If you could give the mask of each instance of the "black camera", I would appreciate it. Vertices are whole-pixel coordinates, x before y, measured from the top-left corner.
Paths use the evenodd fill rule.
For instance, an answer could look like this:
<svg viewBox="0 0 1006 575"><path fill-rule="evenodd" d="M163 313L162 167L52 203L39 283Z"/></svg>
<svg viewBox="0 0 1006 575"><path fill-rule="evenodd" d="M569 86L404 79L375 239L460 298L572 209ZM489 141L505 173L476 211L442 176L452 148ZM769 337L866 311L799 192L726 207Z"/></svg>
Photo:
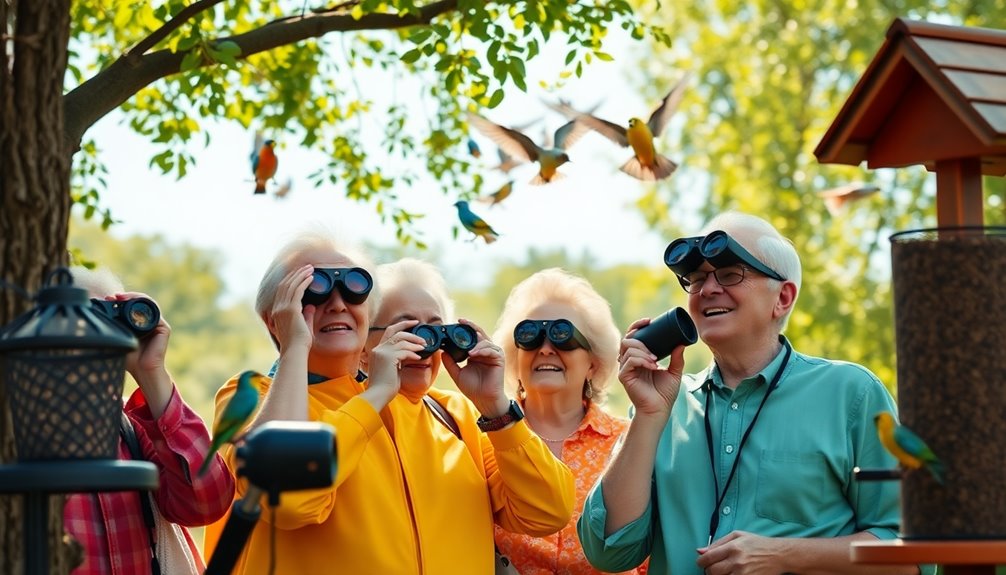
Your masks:
<svg viewBox="0 0 1006 575"><path fill-rule="evenodd" d="M112 301L95 298L91 298L92 308L129 329L136 337L141 339L151 334L159 323L160 319L160 312L155 302L149 298L140 297L117 301Z"/></svg>
<svg viewBox="0 0 1006 575"><path fill-rule="evenodd" d="M442 325L420 324L406 331L421 337L425 343L425 347L417 353L422 358L428 357L439 349L443 349L456 362L464 361L477 342L477 334L472 327L462 324L450 324Z"/></svg>

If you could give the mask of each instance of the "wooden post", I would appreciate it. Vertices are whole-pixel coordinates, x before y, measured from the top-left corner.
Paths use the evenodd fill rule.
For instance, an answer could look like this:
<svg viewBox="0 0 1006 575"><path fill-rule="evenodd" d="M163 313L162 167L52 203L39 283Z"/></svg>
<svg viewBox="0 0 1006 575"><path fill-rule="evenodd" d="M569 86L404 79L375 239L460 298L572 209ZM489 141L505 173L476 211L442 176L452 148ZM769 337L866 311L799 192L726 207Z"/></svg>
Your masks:
<svg viewBox="0 0 1006 575"><path fill-rule="evenodd" d="M939 227L983 226L983 200L981 159L976 157L937 160L935 168L937 175L937 215Z"/></svg>

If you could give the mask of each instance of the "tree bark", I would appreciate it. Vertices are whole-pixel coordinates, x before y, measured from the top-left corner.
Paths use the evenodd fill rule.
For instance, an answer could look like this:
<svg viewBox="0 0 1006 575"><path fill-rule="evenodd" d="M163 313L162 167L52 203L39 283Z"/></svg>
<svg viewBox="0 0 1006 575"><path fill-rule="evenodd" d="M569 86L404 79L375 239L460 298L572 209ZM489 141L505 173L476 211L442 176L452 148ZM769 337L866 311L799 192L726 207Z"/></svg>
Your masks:
<svg viewBox="0 0 1006 575"><path fill-rule="evenodd" d="M70 0L0 0L0 25L5 37L0 46L0 273L3 280L35 294L49 270L67 263L66 245L70 208L70 152L64 142L63 92L70 27ZM18 575L24 571L23 514L20 495L0 496L0 573ZM63 544L62 495L50 497L49 522L49 573L67 574L71 568L68 548ZM3 374L0 370L0 463L13 461L16 455ZM6 324L33 305L11 289L1 289L0 294L0 325Z"/></svg>

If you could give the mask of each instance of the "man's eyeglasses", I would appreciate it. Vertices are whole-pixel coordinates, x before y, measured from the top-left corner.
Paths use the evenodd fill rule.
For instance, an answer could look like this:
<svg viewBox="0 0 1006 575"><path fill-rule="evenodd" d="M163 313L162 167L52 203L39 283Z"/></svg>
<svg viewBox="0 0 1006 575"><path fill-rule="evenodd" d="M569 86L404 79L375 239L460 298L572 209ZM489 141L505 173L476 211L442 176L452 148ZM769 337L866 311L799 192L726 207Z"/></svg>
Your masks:
<svg viewBox="0 0 1006 575"><path fill-rule="evenodd" d="M727 287L739 284L744 280L746 272L753 271L742 265L723 267L706 272L695 271L683 276L676 276L679 283L685 291L691 294L697 293L702 289L710 274L714 276L718 284L723 287Z"/></svg>
<svg viewBox="0 0 1006 575"><path fill-rule="evenodd" d="M578 348L582 348L589 351L591 349L588 339L567 319L545 320L534 320L526 319L517 324L514 331L514 340L517 347L524 350L532 351L541 347L546 337L555 348L565 351L570 351Z"/></svg>

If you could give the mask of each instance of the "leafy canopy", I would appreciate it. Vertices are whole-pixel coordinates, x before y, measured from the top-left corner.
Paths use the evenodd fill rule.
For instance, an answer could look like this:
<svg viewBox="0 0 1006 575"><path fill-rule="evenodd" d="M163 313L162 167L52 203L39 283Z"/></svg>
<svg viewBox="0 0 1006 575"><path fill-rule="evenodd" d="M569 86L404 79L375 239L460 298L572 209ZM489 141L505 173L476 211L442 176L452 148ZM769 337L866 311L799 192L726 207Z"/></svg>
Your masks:
<svg viewBox="0 0 1006 575"><path fill-rule="evenodd" d="M464 109L497 106L510 86L527 91L526 64L550 44L566 45L565 69L555 71L557 79L578 75L594 59L611 60L601 47L610 27L618 26L640 39L647 35L664 44L668 34L639 20L627 0L529 0L512 2L381 0L353 0L324 6L301 0L225 2L218 0L144 2L140 1L83 0L74 2L68 98L86 92L99 100L103 92L89 89L96 83L136 84L136 89L102 105L104 114L120 105L130 127L160 148L149 164L182 179L210 137L206 123L211 120L235 121L252 132L261 132L287 146L297 145L321 152L328 160L309 176L314 185L327 185L357 201L372 202L382 219L395 224L401 242L421 244L409 225L423 214L407 212L396 204L397 196L426 172L446 191L470 197L480 190L481 178L462 151L465 134ZM101 215L105 227L115 222L109 209L100 205L101 174L100 143L84 139L75 163L74 199L85 206L85 216Z"/></svg>

